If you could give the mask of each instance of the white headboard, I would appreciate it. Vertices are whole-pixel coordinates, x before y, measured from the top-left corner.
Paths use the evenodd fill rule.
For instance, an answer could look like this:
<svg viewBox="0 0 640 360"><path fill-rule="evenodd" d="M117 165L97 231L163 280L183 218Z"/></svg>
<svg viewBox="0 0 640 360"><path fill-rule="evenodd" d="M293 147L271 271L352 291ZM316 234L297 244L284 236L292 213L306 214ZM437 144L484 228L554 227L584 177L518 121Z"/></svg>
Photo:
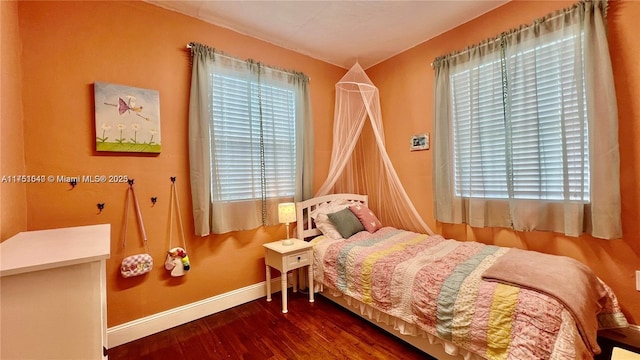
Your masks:
<svg viewBox="0 0 640 360"><path fill-rule="evenodd" d="M314 222L308 214L314 210L319 206L335 200L342 199L350 201L363 203L368 207L368 195L352 194L331 194L310 199L296 203L296 209L297 223L296 230L297 238L302 240L319 235L322 233L316 228Z"/></svg>

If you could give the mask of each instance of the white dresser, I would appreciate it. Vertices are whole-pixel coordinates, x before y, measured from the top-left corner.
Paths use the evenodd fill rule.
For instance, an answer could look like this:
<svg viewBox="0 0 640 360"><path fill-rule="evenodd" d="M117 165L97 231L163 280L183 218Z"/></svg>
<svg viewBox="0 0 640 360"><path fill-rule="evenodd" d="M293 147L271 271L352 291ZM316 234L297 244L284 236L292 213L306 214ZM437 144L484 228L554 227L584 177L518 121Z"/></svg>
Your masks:
<svg viewBox="0 0 640 360"><path fill-rule="evenodd" d="M105 359L107 321L106 290L106 260L110 255L110 224L22 232L0 243L0 358L4 360L15 359Z"/></svg>

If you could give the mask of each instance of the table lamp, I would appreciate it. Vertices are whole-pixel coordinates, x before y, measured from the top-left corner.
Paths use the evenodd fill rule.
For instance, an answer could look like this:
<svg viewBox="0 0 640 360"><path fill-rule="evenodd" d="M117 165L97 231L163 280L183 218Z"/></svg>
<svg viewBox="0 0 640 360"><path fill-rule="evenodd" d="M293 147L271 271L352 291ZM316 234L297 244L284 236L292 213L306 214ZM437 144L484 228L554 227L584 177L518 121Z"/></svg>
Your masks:
<svg viewBox="0 0 640 360"><path fill-rule="evenodd" d="M286 223L286 230L287 236L286 240L283 240L282 245L293 245L293 240L289 239L289 224L296 221L296 208L294 203L281 203L278 205L278 209L279 223Z"/></svg>

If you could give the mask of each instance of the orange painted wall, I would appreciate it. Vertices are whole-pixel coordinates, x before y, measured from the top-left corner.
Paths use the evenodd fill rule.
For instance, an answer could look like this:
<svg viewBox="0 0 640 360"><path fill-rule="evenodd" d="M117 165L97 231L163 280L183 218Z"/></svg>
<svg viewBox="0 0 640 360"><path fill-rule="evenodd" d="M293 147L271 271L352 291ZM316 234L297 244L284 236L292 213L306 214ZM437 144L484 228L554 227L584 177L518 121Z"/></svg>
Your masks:
<svg viewBox="0 0 640 360"><path fill-rule="evenodd" d="M252 58L277 67L302 71L311 77L311 90L316 139L316 183L321 183L328 171L333 117L334 85L347 70L342 69L294 52L142 2L81 1L61 2L19 2L19 28L23 48L22 63L24 114L24 143L27 171L32 174L79 176L86 175L126 175L134 179L152 253L156 264L153 272L144 277L124 279L118 274L118 266L124 254L120 245L127 184L78 184L73 191L68 183L51 183L27 186L28 230L107 223L112 225L111 258L108 262L108 327L113 326L264 281L263 243L284 238L284 226L280 226L202 238L194 237L188 173L188 105L190 81L190 54L185 48L189 41L200 42L241 58ZM94 152L93 83L98 81L158 90L160 94L161 133L163 150L160 155L112 154ZM170 176L176 176L192 270L183 278L171 278L162 265L168 246ZM143 251L134 217L130 216L126 255ZM105 209L98 216L96 203L105 203ZM151 207L151 196L159 198L157 204ZM174 246L180 235L174 232Z"/></svg>
<svg viewBox="0 0 640 360"><path fill-rule="evenodd" d="M16 234L27 229L26 188L25 184L15 183L12 176L25 174L24 143L21 100L22 78L20 58L21 44L19 36L18 19L18 3L14 1L0 1L0 30L1 36L0 45L1 67L2 71L0 92L1 96L0 103L0 177L6 176L5 181L0 184L0 242Z"/></svg>
<svg viewBox="0 0 640 360"><path fill-rule="evenodd" d="M263 281L264 277L262 244L284 236L283 226L202 238L188 235L187 246L194 269L185 278L171 279L161 267L161 259L168 246L169 176L176 176L187 234L192 234L188 173L187 122L190 73L188 52L183 47L190 41L199 41L242 58L253 58L272 65L302 71L310 76L316 139L316 187L323 182L329 165L335 82L344 74L345 70L243 35L141 2L0 2L2 14L2 174L12 171L49 175L127 175L134 178L157 268L145 278L121 279L117 267L123 255L120 245L126 184L81 184L72 190L65 182L1 188L2 240L10 232L101 223L112 224L112 257L108 263L108 326L112 326ZM583 237L578 240L549 233L517 233L502 229L476 229L434 223L431 151L409 152L406 145L411 134L433 131L433 71L428 64L437 56L460 49L562 7L572 2L515 1L367 70L380 90L389 153L406 188L420 213L434 229L452 238L473 240L572 256L590 265L615 290L631 323L640 322L640 294L633 289L633 271L640 268L640 243L635 235L640 229L636 216L640 210L640 150L634 141L640 131L637 119L640 112L640 48L634 38L640 31L640 3L626 0L610 3L609 36L620 110L620 143L621 147L624 239L611 241ZM160 90L163 153L156 156L95 153L92 85L95 80ZM143 251L141 246L133 246L137 228L130 225L128 253ZM96 203L105 202L105 210L98 216ZM158 196L158 205L151 207L150 196Z"/></svg>
<svg viewBox="0 0 640 360"><path fill-rule="evenodd" d="M630 0L610 1L608 20L608 37L614 72L619 110L619 126L621 161L621 181L623 224L623 239L607 241L586 236L572 238L553 233L537 232L518 232L496 228L479 229L436 223L433 210L432 161L433 151L409 152L407 144L411 134L427 132L433 134L433 92L434 72L430 65L434 58L479 42L559 9L571 5L575 1L513 1L367 70L372 80L379 88L388 151L406 190L424 219L436 231L450 238L517 247L573 257L589 265L599 277L612 287L631 323L640 324L640 292L635 290L635 270L640 270L640 222L638 216L640 209L640 147L635 139L640 137L640 46L636 35L640 34L640 2ZM439 140L431 137L432 144Z"/></svg>

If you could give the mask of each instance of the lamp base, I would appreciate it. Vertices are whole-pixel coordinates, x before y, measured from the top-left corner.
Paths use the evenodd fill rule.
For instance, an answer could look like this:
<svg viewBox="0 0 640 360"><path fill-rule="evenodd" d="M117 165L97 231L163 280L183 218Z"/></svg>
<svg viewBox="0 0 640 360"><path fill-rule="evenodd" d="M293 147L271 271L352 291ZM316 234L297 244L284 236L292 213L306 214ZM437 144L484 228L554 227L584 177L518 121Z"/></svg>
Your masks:
<svg viewBox="0 0 640 360"><path fill-rule="evenodd" d="M289 223L285 223L286 227L286 239L282 241L282 245L285 246L289 246L294 244L294 243L293 239L290 239L289 236Z"/></svg>

